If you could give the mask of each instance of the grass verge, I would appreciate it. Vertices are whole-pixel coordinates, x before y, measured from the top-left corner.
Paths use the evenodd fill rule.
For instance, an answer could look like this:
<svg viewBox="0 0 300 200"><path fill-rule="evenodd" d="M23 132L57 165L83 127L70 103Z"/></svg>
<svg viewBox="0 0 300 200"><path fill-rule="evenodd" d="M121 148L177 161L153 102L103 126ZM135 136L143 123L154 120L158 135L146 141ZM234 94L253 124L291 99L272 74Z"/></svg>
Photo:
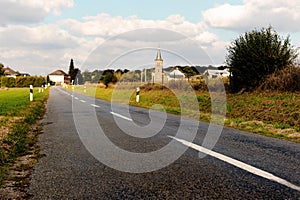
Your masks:
<svg viewBox="0 0 300 200"><path fill-rule="evenodd" d="M227 104L225 126L232 127L241 130L257 133L263 135L287 140L296 142L300 142L300 93L263 92L251 92L253 93L233 94L227 94L226 96ZM92 96L109 101L112 101L147 108L155 108L156 103L162 105L166 111L173 114L182 115L203 121L209 122L211 119L211 96L209 92L205 91L195 91L196 98L197 98L200 116L195 113L192 106L188 103L189 98L186 92L178 90L176 94L184 101L185 97L188 101L184 103L185 107L189 108L183 113L177 98L175 94L167 88L161 89L161 87L141 87L139 104L135 102L135 85L130 88L117 89L111 88L87 87L85 93L83 87L84 86L75 86L74 91Z"/></svg>
<svg viewBox="0 0 300 200"><path fill-rule="evenodd" d="M45 111L45 104L48 98L49 90L43 93L38 93L38 91L34 89L34 101L32 102L29 101L29 89L25 88L14 88L0 91L0 125L1 129L0 136L0 185L2 186L4 181L7 177L9 173L9 169L20 156L25 156L29 151L33 149L36 144L37 140L37 133L40 127L32 127L36 122L39 119L44 115Z"/></svg>

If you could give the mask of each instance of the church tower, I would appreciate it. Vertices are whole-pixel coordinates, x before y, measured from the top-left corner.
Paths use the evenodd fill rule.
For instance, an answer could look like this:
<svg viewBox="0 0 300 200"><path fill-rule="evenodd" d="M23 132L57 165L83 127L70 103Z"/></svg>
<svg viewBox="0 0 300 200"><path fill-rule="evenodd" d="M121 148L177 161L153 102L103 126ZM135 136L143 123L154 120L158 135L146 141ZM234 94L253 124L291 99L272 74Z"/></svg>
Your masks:
<svg viewBox="0 0 300 200"><path fill-rule="evenodd" d="M154 83L158 84L162 84L163 82L163 58L162 60L160 49L158 49L155 61L155 68Z"/></svg>

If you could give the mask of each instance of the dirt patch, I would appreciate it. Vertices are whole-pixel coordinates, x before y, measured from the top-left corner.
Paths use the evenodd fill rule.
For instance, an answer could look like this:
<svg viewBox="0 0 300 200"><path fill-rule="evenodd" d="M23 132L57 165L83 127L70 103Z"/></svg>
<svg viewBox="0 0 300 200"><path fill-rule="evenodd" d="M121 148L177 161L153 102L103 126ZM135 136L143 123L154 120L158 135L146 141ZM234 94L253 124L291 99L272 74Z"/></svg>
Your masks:
<svg viewBox="0 0 300 200"><path fill-rule="evenodd" d="M4 138L10 133L11 129L13 123L21 122L23 119L24 121L24 117L12 117L0 116L0 140L2 140ZM3 123L4 122L6 123ZM5 125L2 125L3 124Z"/></svg>
<svg viewBox="0 0 300 200"><path fill-rule="evenodd" d="M26 189L29 187L31 175L34 165L37 163L39 158L43 156L39 154L40 149L38 145L36 144L31 147L31 149L26 154L18 158L17 159L11 166L9 166L7 170L8 174L4 181L2 186L0 189L0 199L14 199L19 200L28 199L31 197L26 193ZM42 126L37 126L33 127L32 131L28 133L30 137L34 137L36 136L42 132L41 127Z"/></svg>

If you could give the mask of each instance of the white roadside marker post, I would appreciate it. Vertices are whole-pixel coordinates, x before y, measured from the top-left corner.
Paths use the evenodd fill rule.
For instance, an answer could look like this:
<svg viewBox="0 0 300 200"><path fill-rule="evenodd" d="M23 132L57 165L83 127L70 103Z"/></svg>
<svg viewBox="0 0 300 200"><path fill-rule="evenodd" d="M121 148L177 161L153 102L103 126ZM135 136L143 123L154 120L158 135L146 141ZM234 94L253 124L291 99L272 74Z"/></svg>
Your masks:
<svg viewBox="0 0 300 200"><path fill-rule="evenodd" d="M139 97L140 89L141 88L137 87L136 92L136 102L139 103Z"/></svg>
<svg viewBox="0 0 300 200"><path fill-rule="evenodd" d="M30 85L30 101L33 101L33 85Z"/></svg>
<svg viewBox="0 0 300 200"><path fill-rule="evenodd" d="M86 93L86 86L84 86L84 93Z"/></svg>
<svg viewBox="0 0 300 200"><path fill-rule="evenodd" d="M42 85L42 94L44 91L44 85Z"/></svg>

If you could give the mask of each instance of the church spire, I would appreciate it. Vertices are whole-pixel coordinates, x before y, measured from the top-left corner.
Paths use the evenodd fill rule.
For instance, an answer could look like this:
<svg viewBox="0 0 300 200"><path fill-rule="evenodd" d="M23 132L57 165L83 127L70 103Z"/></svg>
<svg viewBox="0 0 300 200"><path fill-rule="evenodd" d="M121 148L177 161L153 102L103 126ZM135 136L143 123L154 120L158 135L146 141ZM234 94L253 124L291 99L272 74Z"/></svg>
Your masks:
<svg viewBox="0 0 300 200"><path fill-rule="evenodd" d="M160 48L158 48L157 55L155 60L159 60L162 61L163 60L161 55Z"/></svg>

